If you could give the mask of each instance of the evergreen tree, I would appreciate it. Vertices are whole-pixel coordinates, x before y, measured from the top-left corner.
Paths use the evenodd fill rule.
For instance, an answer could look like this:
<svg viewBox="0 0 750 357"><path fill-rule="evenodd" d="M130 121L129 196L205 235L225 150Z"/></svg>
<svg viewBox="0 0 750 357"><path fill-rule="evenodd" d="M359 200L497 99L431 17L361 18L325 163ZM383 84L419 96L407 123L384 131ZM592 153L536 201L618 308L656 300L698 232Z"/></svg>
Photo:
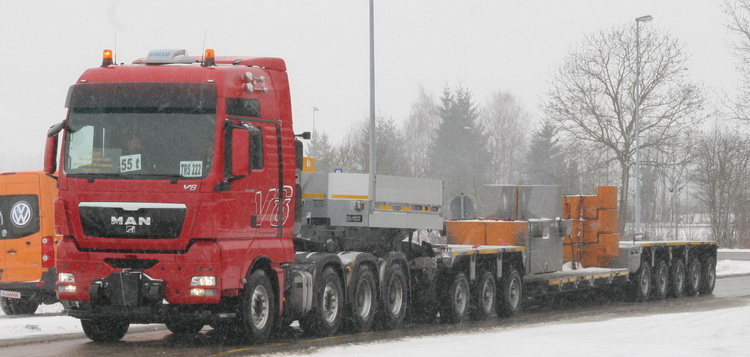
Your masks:
<svg viewBox="0 0 750 357"><path fill-rule="evenodd" d="M333 170L333 166L335 159L335 148L333 148L329 140L328 134L323 131L314 130L310 141L306 148L307 155L314 158L316 163L316 172L330 172Z"/></svg>
<svg viewBox="0 0 750 357"><path fill-rule="evenodd" d="M483 184L488 183L487 168L491 156L487 147L487 137L478 119L478 110L472 99L471 91L460 86L453 91L446 87L440 99L441 104L437 111L441 120L436 133L430 159L433 177L444 181L444 200L448 201L462 193L479 198Z"/></svg>
<svg viewBox="0 0 750 357"><path fill-rule="evenodd" d="M557 129L552 121L546 120L538 130L533 133L529 151L527 155L527 181L531 184L540 184L545 185L562 184L561 178L564 165L564 159L557 135Z"/></svg>

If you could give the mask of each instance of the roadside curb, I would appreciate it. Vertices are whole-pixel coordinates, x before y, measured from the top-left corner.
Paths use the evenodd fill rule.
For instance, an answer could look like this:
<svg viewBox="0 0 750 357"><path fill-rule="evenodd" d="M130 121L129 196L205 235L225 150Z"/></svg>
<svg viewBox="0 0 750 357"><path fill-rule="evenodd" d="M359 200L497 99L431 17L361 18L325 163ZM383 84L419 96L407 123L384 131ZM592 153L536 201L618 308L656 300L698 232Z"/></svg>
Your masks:
<svg viewBox="0 0 750 357"><path fill-rule="evenodd" d="M75 332L77 333L55 334L15 339L0 340L0 348L39 343L45 343L65 340L69 340L82 338L86 338L86 335L82 332ZM128 333L135 333L150 332L166 330L166 326L158 324L157 325L139 326L129 328Z"/></svg>
<svg viewBox="0 0 750 357"><path fill-rule="evenodd" d="M744 273L740 274L735 274L719 276L717 274L717 279L729 278L736 277L743 277L750 276L750 273Z"/></svg>

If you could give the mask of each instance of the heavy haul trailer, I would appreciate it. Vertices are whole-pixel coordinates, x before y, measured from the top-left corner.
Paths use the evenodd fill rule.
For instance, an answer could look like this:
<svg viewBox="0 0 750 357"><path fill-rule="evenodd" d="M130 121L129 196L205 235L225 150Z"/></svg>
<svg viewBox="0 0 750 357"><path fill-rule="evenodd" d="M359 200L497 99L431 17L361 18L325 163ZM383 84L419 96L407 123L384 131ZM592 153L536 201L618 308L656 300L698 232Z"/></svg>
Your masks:
<svg viewBox="0 0 750 357"><path fill-rule="evenodd" d="M525 291L545 293L585 288L585 282L610 285L642 276L639 287L651 287L645 258L654 250L649 246L627 247L627 267L601 266L573 272L563 269L561 256L570 249L574 263L593 254L608 259L612 249L574 234L576 217L519 215L518 203L513 217L505 217L509 234L484 234L482 242L462 242L470 237L451 230L459 225L490 226L498 221L445 222L452 244L419 244L409 239L415 230L443 228L441 182L380 175L372 181L360 174L324 174L303 172L302 144L293 132L286 64L279 58L215 57L211 49L201 58L187 56L184 50L157 50L130 65L113 65L111 51L105 51L102 67L86 70L67 94L68 117L48 131L44 171L56 172L58 138L63 132L55 216L56 230L64 236L58 247L57 296L70 304L69 315L79 318L88 337L97 341L122 339L130 323L164 323L175 333L197 333L206 323L221 331L243 335L253 342L264 342L274 330L297 320L308 333L327 336L343 329L354 332L367 331L377 325L392 329L402 324L408 313L451 321L517 313ZM653 262L666 261L672 267L697 256L692 247L683 254L672 246L670 255L651 254ZM611 242L610 236L598 235L595 240Z"/></svg>
<svg viewBox="0 0 750 357"><path fill-rule="evenodd" d="M528 297L569 292L587 289L603 289L615 294L622 293L631 300L646 301L653 298L680 297L684 295L710 294L715 286L717 243L713 241L682 241L620 240L618 222L617 187L600 186L596 195L575 195L563 196L559 186L515 186L487 185L485 194L493 204L484 208L485 219L446 222L448 242L460 244L480 244L520 246L526 248L524 259L524 294ZM544 217L563 217L554 219Z"/></svg>
<svg viewBox="0 0 750 357"><path fill-rule="evenodd" d="M6 315L33 314L41 303L48 304L57 302L55 291L56 287L55 252L57 243L61 237L54 235L53 206L57 191L54 180L41 171L30 172L9 172L0 174L0 307Z"/></svg>
<svg viewBox="0 0 750 357"><path fill-rule="evenodd" d="M113 65L111 51L105 51L102 67L86 70L68 92L66 120L49 128L44 171L56 172L58 137L62 136L55 229L64 236L58 247L57 296L70 304L68 314L80 319L87 337L97 341L121 339L131 323L164 323L174 333L195 333L208 324L222 331L238 333L257 343L266 340L273 329L297 320L309 334L330 335L345 327L351 331L367 331L373 326L398 327L414 305L434 307L443 302L442 316L457 322L465 317L471 305L472 282L482 281L484 312L477 315L488 315L495 306L495 288L510 297L501 312L513 313L518 310L523 247L479 247L419 245L405 240L416 229L442 229L440 181L378 176L374 187L360 174L321 175L303 172L302 145L293 132L289 89L285 63L279 58L215 57L210 49L202 58L188 57L184 50L157 50L129 65Z"/></svg>

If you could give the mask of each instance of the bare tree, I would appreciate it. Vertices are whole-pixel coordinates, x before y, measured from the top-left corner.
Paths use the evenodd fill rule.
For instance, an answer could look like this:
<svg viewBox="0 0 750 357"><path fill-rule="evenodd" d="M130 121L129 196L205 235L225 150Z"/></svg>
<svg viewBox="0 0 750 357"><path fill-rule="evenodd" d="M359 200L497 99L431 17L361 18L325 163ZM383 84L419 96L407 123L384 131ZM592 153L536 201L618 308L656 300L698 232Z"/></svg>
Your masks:
<svg viewBox="0 0 750 357"><path fill-rule="evenodd" d="M404 140L393 119L381 115L376 118L376 134L377 148L376 152L377 168L377 173L387 175L409 175L405 157ZM369 171L369 119L365 119L354 125L341 143L336 149L335 159L333 161L335 167L343 169L348 172L356 172L365 173Z"/></svg>
<svg viewBox="0 0 750 357"><path fill-rule="evenodd" d="M744 136L716 125L711 132L700 138L696 143L696 169L693 175L693 179L699 187L695 195L707 207L710 218L713 239L717 240L723 247L735 247L739 241L737 233L741 223L746 221L747 215L748 193L750 173L750 142Z"/></svg>
<svg viewBox="0 0 750 357"><path fill-rule="evenodd" d="M437 107L432 96L426 92L424 88L420 86L418 96L416 100L412 105L409 116L404 123L402 129L402 136L406 146L404 154L411 175L415 177L427 177L430 172L429 160L430 154L430 148L432 147L436 131L441 119L437 113Z"/></svg>
<svg viewBox="0 0 750 357"><path fill-rule="evenodd" d="M487 135L488 146L491 156L489 177L496 183L519 184L522 178L522 174L525 170L524 164L530 127L531 116L511 93L506 91L495 91L481 111L480 120Z"/></svg>
<svg viewBox="0 0 750 357"><path fill-rule="evenodd" d="M732 100L734 112L734 116L738 119L746 120L750 119L750 0L726 0L724 6L724 11L728 18L727 26L731 32L735 35L735 39L730 43L730 47L737 58L736 68L740 74L740 82L738 86L739 93L736 99Z"/></svg>
<svg viewBox="0 0 750 357"><path fill-rule="evenodd" d="M620 197L620 228L624 227L626 216L631 168L634 164L636 138L634 109L635 95L636 42L634 25L626 28L616 28L587 36L579 48L572 50L557 73L553 76L543 109L548 117L560 123L561 127L580 145L600 146L619 164L621 192ZM701 88L685 79L688 57L684 52L683 45L668 35L642 28L640 41L641 61L640 125L641 133L641 150L659 150L686 131L692 130L702 119L700 114L704 100Z"/></svg>

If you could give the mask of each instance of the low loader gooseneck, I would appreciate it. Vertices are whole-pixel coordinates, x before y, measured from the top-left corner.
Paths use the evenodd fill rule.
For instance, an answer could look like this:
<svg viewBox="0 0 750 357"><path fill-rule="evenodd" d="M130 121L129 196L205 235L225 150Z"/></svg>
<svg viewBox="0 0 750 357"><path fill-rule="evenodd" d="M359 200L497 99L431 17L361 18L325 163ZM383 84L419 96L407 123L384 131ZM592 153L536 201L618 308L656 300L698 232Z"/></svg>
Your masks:
<svg viewBox="0 0 750 357"><path fill-rule="evenodd" d="M57 250L57 296L69 303L68 314L80 319L86 335L96 341L122 339L130 323L164 323L173 333L195 333L207 325L261 343L275 330L296 321L310 334L331 335L343 330L357 332L401 326L408 316L457 322L519 313L524 297L585 289L627 287L636 299L711 292L715 276L715 242L620 242L617 235L616 206L601 206L600 196L564 196L542 187L487 187L503 196L498 202L516 202L483 219L443 222L442 182L434 180L378 175L373 184L364 174L308 172L299 137L309 138L309 134L293 134L289 84L284 60L270 57L216 57L211 49L201 57L191 57L183 50L156 50L128 65L114 65L111 51L105 51L102 66L85 71L67 93L68 118L48 131L44 170L52 175L60 164L55 212L56 231L63 236ZM413 239L415 231L445 229L449 244L431 244ZM615 188L603 188L612 198Z"/></svg>

